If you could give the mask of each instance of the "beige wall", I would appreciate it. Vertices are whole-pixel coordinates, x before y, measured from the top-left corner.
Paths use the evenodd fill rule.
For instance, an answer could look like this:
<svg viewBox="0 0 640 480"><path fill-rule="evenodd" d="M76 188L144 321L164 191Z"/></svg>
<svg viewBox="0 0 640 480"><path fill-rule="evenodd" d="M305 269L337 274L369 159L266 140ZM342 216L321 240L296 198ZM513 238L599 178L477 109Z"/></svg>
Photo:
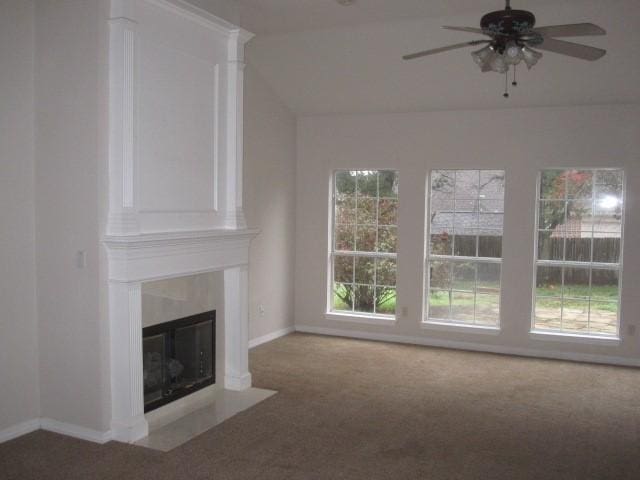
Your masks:
<svg viewBox="0 0 640 480"><path fill-rule="evenodd" d="M33 176L34 172L33 138L34 132L34 81L33 76L34 42L33 2L28 0L0 0L0 246L0 396L0 431L6 428L38 416L39 410L35 262L35 216Z"/></svg>
<svg viewBox="0 0 640 480"><path fill-rule="evenodd" d="M251 48L250 43L248 47L249 64L245 70L244 185L244 205L248 226L261 229L260 235L252 241L250 252L250 289L249 293L250 309L250 340L293 326L293 296L295 204L295 159L296 125L295 118L267 85L250 63ZM263 305L263 314L259 312Z"/></svg>
<svg viewBox="0 0 640 480"><path fill-rule="evenodd" d="M106 131L102 122L105 105L101 81L105 60L104 40L106 36L106 2L101 0L41 0L36 3L36 94L37 104L36 127L36 177L37 264L39 336L40 342L41 416L100 431L108 430L108 423L103 413L108 411L108 393L105 389L110 371L103 352L106 339L106 323L100 321L100 270L99 257L100 239L99 170L105 159L102 147ZM78 268L76 257L77 251L86 251L87 263L86 268Z"/></svg>
<svg viewBox="0 0 640 480"><path fill-rule="evenodd" d="M640 108L636 105L529 109L350 116L317 116L300 118L298 125L297 200L295 298L296 326L373 334L399 335L422 342L486 347L503 351L519 349L557 354L591 354L640 360L639 338L628 334L631 325L639 325L640 297L637 280L640 275L640 253L635 247L640 240L640 163ZM577 343L543 341L529 337L533 275L535 191L537 171L546 166L625 167L627 178L626 230L624 261L621 344L617 346L585 345ZM496 336L421 329L424 237L425 189L427 173L435 168L497 168L506 170L506 207L503 249L502 332ZM396 326L374 326L326 319L329 182L332 171L338 168L367 169L390 168L399 170L400 180L398 275L398 306L408 308L408 317L399 317Z"/></svg>

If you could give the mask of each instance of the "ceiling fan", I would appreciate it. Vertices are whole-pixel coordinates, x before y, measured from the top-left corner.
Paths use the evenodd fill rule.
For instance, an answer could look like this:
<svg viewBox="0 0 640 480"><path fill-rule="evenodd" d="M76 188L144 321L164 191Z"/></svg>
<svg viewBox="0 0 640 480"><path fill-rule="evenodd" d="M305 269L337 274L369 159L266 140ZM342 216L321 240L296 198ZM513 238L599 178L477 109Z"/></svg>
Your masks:
<svg viewBox="0 0 640 480"><path fill-rule="evenodd" d="M445 29L487 35L490 40L476 40L419 52L403 56L404 61L471 46L486 45L470 54L483 72L493 71L505 75L505 97L509 98L508 87L508 72L513 65L513 86L517 85L515 74L516 66L523 61L529 70L542 58L543 54L536 50L542 50L590 61L598 60L606 54L606 50L556 39L560 37L596 36L607 34L604 29L591 23L585 23L536 27L536 17L529 11L511 9L511 0L506 0L506 9L488 13L483 16L480 23L480 28L466 27L444 26Z"/></svg>

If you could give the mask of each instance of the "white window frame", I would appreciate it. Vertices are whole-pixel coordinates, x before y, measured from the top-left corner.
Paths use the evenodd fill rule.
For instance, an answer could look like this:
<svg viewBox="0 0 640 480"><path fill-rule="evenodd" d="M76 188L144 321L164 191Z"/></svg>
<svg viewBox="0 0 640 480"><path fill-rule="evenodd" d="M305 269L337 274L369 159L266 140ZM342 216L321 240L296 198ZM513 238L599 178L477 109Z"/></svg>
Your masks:
<svg viewBox="0 0 640 480"><path fill-rule="evenodd" d="M627 176L624 168L570 167L548 167L538 170L536 185L534 245L532 296L531 311L531 324L530 335L538 339L553 338L576 342L588 343L591 339L604 342L611 341L616 342L620 340L620 330L622 322L622 285L626 197L627 186L626 182ZM546 171L575 171L590 171L594 173L598 171L620 171L622 175L622 197L621 220L621 233L619 259L618 264L597 262L593 262L593 255L594 245L592 241L590 262L559 260L539 260L538 255L540 216L540 202L545 200L540 197L542 174ZM617 326L615 334L610 334L594 332L582 333L572 330L536 328L537 275L538 267L546 267L589 268L590 284L592 275L592 269L614 270L618 272ZM562 327L562 314L564 302L564 292L561 294L561 317L560 321ZM564 202L571 201L568 197L568 189L565 184L565 191ZM592 193L592 201L595 202L595 187ZM564 250L566 253L566 236L564 240L565 246ZM564 273L561 280L564 287ZM593 297L589 295L589 305ZM566 207L565 209L565 222L566 220Z"/></svg>
<svg viewBox="0 0 640 480"><path fill-rule="evenodd" d="M327 283L327 300L326 317L335 320L347 320L360 323L380 324L384 325L396 322L398 313L397 292L397 247L395 253L383 252L340 251L335 249L336 227L335 215L336 209L336 174L343 172L366 172L375 172L392 171L399 179L399 171L394 168L356 169L344 169L332 170L330 179L329 223L329 243L327 269L328 274ZM362 312L354 310L335 310L333 305L334 297L334 256L345 256L381 259L392 259L396 261L396 311L394 315L369 312ZM376 245L378 240L379 228L378 204L376 201ZM365 285L374 287L374 296L377 289L377 275L374 275L374 285ZM355 261L354 264L354 286L362 284L355 284ZM376 199L379 200L379 184ZM356 196L356 216L357 214L357 194ZM399 234L399 226L395 225L395 226ZM398 203L400 196L398 192ZM397 245L399 247L399 238Z"/></svg>
<svg viewBox="0 0 640 480"><path fill-rule="evenodd" d="M498 258L494 257L465 256L447 255L431 254L430 250L431 236L432 174L438 171L450 171L454 172L465 171L475 171L479 172L486 171L501 171L504 175L504 181L506 186L506 170L501 168L492 169L488 168L461 168L457 169L443 168L429 170L426 181L425 234L423 276L423 305L422 326L428 328L459 331L464 330L471 332L484 333L500 332L502 311L502 291L503 257ZM480 324L476 323L477 273L476 274L474 293L474 319L473 323L452 319L442 319L430 317L429 309L431 288L431 280L429 272L429 266L432 261L443 261L455 263L473 262L477 264L500 264L499 292L498 296L499 312L496 325ZM501 238L504 236L504 206L503 208L503 225ZM455 252L455 234L452 245L452 252ZM455 201L455 176L454 178L454 203ZM454 205L454 226L455 224L455 203ZM477 201L481 200L479 191ZM476 255L478 252L478 245L476 245ZM453 308L450 303L449 312ZM504 205L504 193L502 200Z"/></svg>

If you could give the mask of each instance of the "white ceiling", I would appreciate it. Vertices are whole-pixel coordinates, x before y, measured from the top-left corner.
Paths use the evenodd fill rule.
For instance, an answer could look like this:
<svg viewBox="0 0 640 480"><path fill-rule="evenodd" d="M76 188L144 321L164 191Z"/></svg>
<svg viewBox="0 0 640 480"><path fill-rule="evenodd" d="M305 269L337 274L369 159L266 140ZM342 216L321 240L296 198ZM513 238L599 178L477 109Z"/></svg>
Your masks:
<svg viewBox="0 0 640 480"><path fill-rule="evenodd" d="M441 30L441 24L476 26L482 13L502 6L501 0L357 0L357 5L342 8L332 0L237 0L244 9L239 14L246 20L248 11L262 10L262 24L259 30L282 32L277 34L259 34L248 46L248 60L290 108L298 114L350 113L495 108L610 103L640 103L640 2L636 0L515 0L512 5L534 11L540 25L593 21L610 32L606 37L594 37L574 40L608 49L610 53L598 62L592 63L548 53L532 71L520 70L520 85L508 101L501 96L505 79L496 73L480 73L469 55L471 48L407 62L400 59L403 54L477 38L477 35Z"/></svg>
<svg viewBox="0 0 640 480"><path fill-rule="evenodd" d="M351 6L342 6L335 0L235 0L240 6L241 23L257 33L279 33L350 26L372 23L421 18L449 16L466 12L474 12L498 10L503 8L505 4L504 0L355 0ZM513 8L524 8L533 9L542 5L568 3L569 0L512 0Z"/></svg>

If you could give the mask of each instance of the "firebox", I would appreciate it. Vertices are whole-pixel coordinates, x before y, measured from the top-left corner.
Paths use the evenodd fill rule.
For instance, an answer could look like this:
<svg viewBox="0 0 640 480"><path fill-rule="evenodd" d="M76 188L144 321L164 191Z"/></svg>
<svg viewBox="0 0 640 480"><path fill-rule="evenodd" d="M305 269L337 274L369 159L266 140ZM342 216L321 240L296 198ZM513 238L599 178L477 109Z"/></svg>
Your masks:
<svg viewBox="0 0 640 480"><path fill-rule="evenodd" d="M215 336L216 314L215 310L144 328L143 329L143 368L144 390L144 409L145 413L215 383Z"/></svg>

